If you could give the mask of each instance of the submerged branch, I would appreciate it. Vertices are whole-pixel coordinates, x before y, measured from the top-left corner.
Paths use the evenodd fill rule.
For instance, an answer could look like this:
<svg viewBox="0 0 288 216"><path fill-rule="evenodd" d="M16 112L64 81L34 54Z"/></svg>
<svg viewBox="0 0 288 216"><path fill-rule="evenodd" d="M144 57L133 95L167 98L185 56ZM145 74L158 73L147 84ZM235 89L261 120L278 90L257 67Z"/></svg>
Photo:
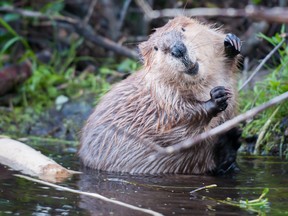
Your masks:
<svg viewBox="0 0 288 216"><path fill-rule="evenodd" d="M15 174L15 176L26 179L27 180L41 184L65 191L70 192L77 194L83 195L95 198L118 205L128 208L145 213L156 216L160 216L163 214L154 211L152 210L142 208L135 206L119 201L112 199L110 199L106 197L96 193L85 192L78 190L65 187L51 183L40 180L26 176L22 175Z"/></svg>
<svg viewBox="0 0 288 216"><path fill-rule="evenodd" d="M201 187L200 187L191 191L190 194L203 190L216 187L218 186L215 184L211 184L213 185L209 185Z"/></svg>
<svg viewBox="0 0 288 216"><path fill-rule="evenodd" d="M22 142L26 142L28 140L37 141L46 142L57 143L65 145L77 146L78 144L78 142L77 141L67 140L55 138L45 137L40 137L31 135L27 135L29 136L22 137L18 139L18 140ZM1 135L0 137L1 139Z"/></svg>
<svg viewBox="0 0 288 216"><path fill-rule="evenodd" d="M240 115L239 115L232 119L208 131L200 134L194 137L191 137L183 141L172 146L171 146L164 148L157 146L157 149L160 154L170 154L179 152L185 149L187 149L200 142L208 138L213 136L222 134L228 131L236 126L240 123L244 121L253 117L259 113L283 101L288 99L288 92L286 92L272 99L266 103L252 109Z"/></svg>

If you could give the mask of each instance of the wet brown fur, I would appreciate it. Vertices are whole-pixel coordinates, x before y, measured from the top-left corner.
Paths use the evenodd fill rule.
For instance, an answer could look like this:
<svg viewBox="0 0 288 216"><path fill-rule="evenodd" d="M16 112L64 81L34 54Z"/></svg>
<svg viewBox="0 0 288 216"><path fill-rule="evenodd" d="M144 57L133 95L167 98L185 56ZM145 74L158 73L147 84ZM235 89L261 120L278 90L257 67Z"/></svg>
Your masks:
<svg viewBox="0 0 288 216"><path fill-rule="evenodd" d="M207 140L192 147L188 150L175 154L158 156L153 162L149 156L157 154L153 146L169 146L221 124L235 115L237 94L235 81L237 58L230 60L225 57L223 45L225 34L211 26L200 23L196 20L185 17L177 17L170 21L164 26L157 29L150 37L148 41L141 43L139 47L143 58L144 65L142 69L116 85L104 96L88 120L82 131L79 155L86 166L96 169L111 171L137 173L168 173L199 174L207 173L215 168L214 146L216 138ZM187 47L190 59L199 63L199 72L195 75L190 75L183 73L184 67L166 52L173 41L180 38ZM205 101L210 100L210 90L217 86L224 86L233 93L232 98L228 100L228 108L214 117L208 115L203 105Z"/></svg>

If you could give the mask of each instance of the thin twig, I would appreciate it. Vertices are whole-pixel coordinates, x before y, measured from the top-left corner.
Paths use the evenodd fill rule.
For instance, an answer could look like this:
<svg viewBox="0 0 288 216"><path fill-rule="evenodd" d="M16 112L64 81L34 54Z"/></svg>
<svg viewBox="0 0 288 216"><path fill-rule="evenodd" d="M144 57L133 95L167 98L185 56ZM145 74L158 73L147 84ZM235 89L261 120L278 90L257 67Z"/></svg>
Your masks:
<svg viewBox="0 0 288 216"><path fill-rule="evenodd" d="M50 15L43 14L40 12L33 11L20 9L18 8L3 6L5 7L0 7L0 12L12 13L16 13L22 16L26 17L35 18L46 19L50 19L50 18L57 21L62 21L67 22L72 24L72 23L74 24L78 22L77 20L70 17L67 17L59 15L54 15L48 16Z"/></svg>
<svg viewBox="0 0 288 216"><path fill-rule="evenodd" d="M17 174L13 175L30 181L45 185L55 188L74 193L83 195L88 196L99 199L115 204L128 208L138 211L139 211L152 215L156 216L160 216L163 214L154 211L152 210L141 208L119 201L111 199L96 193L84 192L79 190L73 189L66 187L61 186L51 183L40 180L26 176Z"/></svg>
<svg viewBox="0 0 288 216"><path fill-rule="evenodd" d="M282 45L285 41L285 38L283 38L279 44L271 51L270 52L261 62L249 77L238 90L239 91L241 91L252 79L259 71L264 65L271 57Z"/></svg>
<svg viewBox="0 0 288 216"><path fill-rule="evenodd" d="M217 187L217 185L215 184L211 184L213 185L209 185L201 187L191 191L190 194L197 192L201 190L212 188Z"/></svg>
<svg viewBox="0 0 288 216"><path fill-rule="evenodd" d="M141 8L146 16L146 18L150 19L154 19L153 18L155 15L152 13L154 12L150 5L144 0L135 0L136 4Z"/></svg>
<svg viewBox="0 0 288 216"><path fill-rule="evenodd" d="M261 129L255 145L254 154L257 154L258 155L260 151L260 145L269 127L272 122L272 120L275 116L279 110L280 108L280 106L278 106L274 111L267 121L266 122Z"/></svg>
<svg viewBox="0 0 288 216"><path fill-rule="evenodd" d="M131 0L126 0L123 5L123 7L121 11L119 20L118 31L119 31L121 30L124 23L125 18L127 13L127 11L131 2Z"/></svg>
<svg viewBox="0 0 288 216"><path fill-rule="evenodd" d="M200 142L208 138L213 136L222 134L228 131L240 123L244 121L253 117L259 113L283 101L288 99L288 92L286 92L272 99L266 103L252 109L240 115L239 115L232 119L206 132L200 134L194 137L187 138L187 139L183 141L172 146L167 147L165 148L157 146L157 149L160 154L169 154L179 152L185 149L187 149ZM157 155L153 156L157 158Z"/></svg>
<svg viewBox="0 0 288 216"><path fill-rule="evenodd" d="M95 7L98 1L99 0L91 0L91 1L88 12L85 18L84 17L84 21L83 21L86 26L88 24L91 17L93 13Z"/></svg>

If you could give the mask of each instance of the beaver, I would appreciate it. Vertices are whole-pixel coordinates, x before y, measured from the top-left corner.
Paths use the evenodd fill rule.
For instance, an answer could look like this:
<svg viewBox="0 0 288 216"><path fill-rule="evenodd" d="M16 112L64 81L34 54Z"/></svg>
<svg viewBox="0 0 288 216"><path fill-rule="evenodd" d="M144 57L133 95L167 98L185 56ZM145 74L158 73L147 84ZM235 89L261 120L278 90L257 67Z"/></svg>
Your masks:
<svg viewBox="0 0 288 216"><path fill-rule="evenodd" d="M149 39L139 44L139 48L143 64L140 70L114 86L100 101L82 129L78 154L85 166L95 169L120 172L157 174L158 173L199 174L213 173L229 169L235 162L238 145L236 138L229 141L227 137L233 137L233 130L225 137L214 137L197 144L182 152L168 155L159 155L153 146L167 147L215 127L235 116L237 108L236 74L241 44L240 38L230 33L226 35L219 29L191 18L180 16L171 20L164 26L156 29Z"/></svg>

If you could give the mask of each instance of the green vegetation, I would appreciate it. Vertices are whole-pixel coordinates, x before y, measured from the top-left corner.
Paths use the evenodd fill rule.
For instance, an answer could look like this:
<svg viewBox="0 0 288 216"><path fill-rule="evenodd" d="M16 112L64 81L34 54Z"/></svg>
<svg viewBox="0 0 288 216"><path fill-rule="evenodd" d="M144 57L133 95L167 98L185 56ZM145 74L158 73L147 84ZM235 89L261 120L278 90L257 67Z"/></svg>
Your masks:
<svg viewBox="0 0 288 216"><path fill-rule="evenodd" d="M25 38L19 36L11 27L7 22L0 18L0 22L10 34L11 38L7 41L3 41L4 45L1 50L0 55L0 59L4 59L4 55L12 54L14 47L18 44L15 42L20 41L25 47L25 52L18 61L19 62L29 58L32 63L33 75L17 90L20 95L22 95L21 99L17 101L19 105L27 107L33 107L35 112L40 112L44 108L50 105L58 95L65 95L70 98L74 98L83 94L83 90L95 93L97 95L101 94L110 88L110 84L106 81L108 76L113 75L116 70L123 72L130 72L136 70L138 66L137 62L127 59L118 64L108 59L102 65L95 73L84 71L78 75L76 69L77 64L81 61L96 61L91 57L77 57L77 50L83 42L82 38L73 42L69 48L60 52L56 50L54 52L51 60L48 64L44 64L36 60L36 55L29 46Z"/></svg>
<svg viewBox="0 0 288 216"><path fill-rule="evenodd" d="M259 198L251 200L245 199L247 200L240 199L239 201L235 201L228 197L227 196L226 200L218 200L216 201L224 204L226 204L248 210L248 211L255 212L259 213L259 215L265 215L267 211L268 211L270 207L269 205L268 198L265 198L269 191L269 188L264 188L261 195L260 194ZM217 187L216 183L215 184L209 185L203 187L197 188L190 192L190 194L204 190Z"/></svg>
<svg viewBox="0 0 288 216"><path fill-rule="evenodd" d="M243 132L244 137L246 137L257 134L258 138L257 145L259 144L263 154L269 154L274 149L279 149L279 156L288 158L288 149L283 149L284 136L284 131L287 127L288 123L285 123L285 117L287 117L288 103L287 101L277 106L271 108L260 114L246 125L245 126ZM279 95L287 91L288 91L288 47L285 42L279 50L280 58L280 63L275 62L274 65L279 65L275 68L268 68L268 70L272 72L261 81L255 83L253 90L248 90L240 92L240 108L242 113L256 106L258 106ZM276 34L275 36L270 38L261 34L260 36L275 46L282 41L281 33L283 35L285 31L284 27L280 34ZM261 153L260 149L256 149L255 153Z"/></svg>
<svg viewBox="0 0 288 216"><path fill-rule="evenodd" d="M266 215L265 213L269 207L269 205L268 198L264 198L267 194L269 192L269 188L265 188L259 198L252 200L247 200L249 199L237 201L233 201L229 198L228 198L224 201L221 202L229 205L236 206L242 208L249 210L247 211L256 212L260 214L258 215Z"/></svg>
<svg viewBox="0 0 288 216"><path fill-rule="evenodd" d="M119 62L109 58L105 59L95 59L91 57L83 56L78 56L78 51L83 43L83 38L72 41L69 48L61 50L52 47L52 56L49 63L43 63L37 60L36 54L29 45L27 40L23 37L17 34L10 25L7 20L0 18L0 23L7 32L0 32L0 47L2 47L0 51L0 69L7 63L14 64L29 60L32 66L33 75L16 89L16 94L9 100L12 110L0 110L1 119L0 124L0 129L5 127L5 132L15 135L20 134L25 135L27 125L37 122L41 113L51 107L55 106L55 102L56 98L62 95L70 99L74 100L86 95L92 95L95 99L95 103L104 93L108 91L112 83L120 79L123 74L135 71L140 65L136 62L129 59L125 59ZM82 62L92 65L101 65L98 67L92 67L92 69L83 69L79 72L78 65ZM20 47L23 53L20 58L16 59L12 58Z"/></svg>

